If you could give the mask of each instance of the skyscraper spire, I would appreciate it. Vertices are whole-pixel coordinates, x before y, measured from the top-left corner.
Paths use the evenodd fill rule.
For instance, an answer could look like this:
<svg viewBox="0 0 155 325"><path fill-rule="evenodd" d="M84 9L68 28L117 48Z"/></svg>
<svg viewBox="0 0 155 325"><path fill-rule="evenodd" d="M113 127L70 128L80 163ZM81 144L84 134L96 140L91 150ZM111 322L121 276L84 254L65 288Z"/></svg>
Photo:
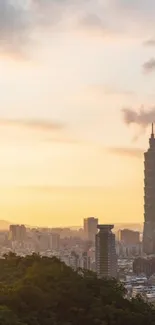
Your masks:
<svg viewBox="0 0 155 325"><path fill-rule="evenodd" d="M154 138L154 123L152 123L152 129L151 138Z"/></svg>
<svg viewBox="0 0 155 325"><path fill-rule="evenodd" d="M152 123L152 134L154 137L154 123Z"/></svg>

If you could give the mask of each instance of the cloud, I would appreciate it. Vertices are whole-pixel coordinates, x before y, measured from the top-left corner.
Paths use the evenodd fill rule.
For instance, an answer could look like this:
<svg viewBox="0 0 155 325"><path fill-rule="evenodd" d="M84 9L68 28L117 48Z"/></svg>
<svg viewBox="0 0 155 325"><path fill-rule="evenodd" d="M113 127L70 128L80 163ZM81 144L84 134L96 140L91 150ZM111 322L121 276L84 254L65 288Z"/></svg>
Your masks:
<svg viewBox="0 0 155 325"><path fill-rule="evenodd" d="M147 47L154 47L155 45L155 39L153 38L151 39L149 39L143 42L143 45Z"/></svg>
<svg viewBox="0 0 155 325"><path fill-rule="evenodd" d="M85 144L77 139L71 138L73 137L59 136L52 136L47 138L46 137L45 142L50 142L48 143L52 142L66 144L76 144L74 145L78 144L82 145Z"/></svg>
<svg viewBox="0 0 155 325"><path fill-rule="evenodd" d="M94 2L89 0L86 6L86 1L82 0L84 1L80 1L81 7L81 11L83 14L82 18L78 20L78 23L84 27L84 31L90 32L93 36L92 30L100 32L100 35L103 36L124 37L128 36L133 38L138 37L142 38L144 37L148 38L150 34L154 30L155 26L154 18L155 10L155 2L152 0L145 1L133 0L99 0Z"/></svg>
<svg viewBox="0 0 155 325"><path fill-rule="evenodd" d="M0 0L0 49L1 51L16 52L17 48L21 53L24 44L28 42L28 35L30 31L32 23L31 16L29 13L29 10L27 6L24 6L24 2L23 0L19 1L15 0L12 1L8 0Z"/></svg>
<svg viewBox="0 0 155 325"><path fill-rule="evenodd" d="M94 29L95 32L98 31L102 32L102 36L103 35L107 34L107 27L105 23L104 24L104 19L98 15L93 13L84 13L80 19L79 17L78 25L87 30L88 32L88 28L89 29L91 33Z"/></svg>
<svg viewBox="0 0 155 325"><path fill-rule="evenodd" d="M154 19L155 9L155 4L154 0L143 1L110 0L95 0L76 0L74 1L68 0L0 0L0 50L11 53L21 53L21 56L27 49L28 45L32 46L35 38L35 32L41 39L47 37L47 27L50 31L54 26L54 31L58 26L58 30L68 30L72 32L75 30L81 30L85 33L90 33L90 35L94 35L93 31L100 31L102 36L111 34L115 35L117 34L122 35L127 33L133 36L138 35L142 37L148 37L150 32L154 29L155 25Z"/></svg>
<svg viewBox="0 0 155 325"><path fill-rule="evenodd" d="M45 25L50 25L58 21L58 11L59 7L55 0L48 1L46 0L42 1L36 0L0 0L0 51L2 52L11 53L11 55L25 56L30 44L30 48L34 41L34 34L37 30ZM55 11L57 7L57 12Z"/></svg>
<svg viewBox="0 0 155 325"><path fill-rule="evenodd" d="M148 110L146 110L142 109L142 108L137 111L134 110L129 108L125 108L122 110L123 116L124 121L126 125L134 124L138 125L144 128L145 128L150 124L154 122L155 122L155 107L153 107Z"/></svg>
<svg viewBox="0 0 155 325"><path fill-rule="evenodd" d="M23 127L34 130L39 131L45 132L50 131L60 131L64 129L65 127L65 125L61 123L57 122L50 121L46 120L36 119L2 119L1 117L0 122L0 126L8 126L19 127Z"/></svg>
<svg viewBox="0 0 155 325"><path fill-rule="evenodd" d="M85 143L74 137L74 135L70 133L68 128L66 124L54 121L49 120L37 119L11 119L5 118L7 119L0 118L0 128L3 127L7 127L20 128L18 129L24 128L29 131L37 132L36 133L36 137L32 137L30 133L30 137L33 141L33 143L39 142L44 143L54 143L69 144L78 145L78 144L82 145ZM27 141L27 136L26 134L26 138L22 136L18 139L11 134L11 138L9 138L9 142L12 141L13 143L19 141Z"/></svg>
<svg viewBox="0 0 155 325"><path fill-rule="evenodd" d="M116 86L108 84L90 84L90 85L85 88L84 87L84 92L93 93L97 95L101 94L102 95L117 96L135 97L136 95L136 93L135 92L130 90L131 89L125 89L117 87L117 84Z"/></svg>
<svg viewBox="0 0 155 325"><path fill-rule="evenodd" d="M145 73L150 73L154 71L155 71L155 58L152 58L150 59L143 64L143 69Z"/></svg>
<svg viewBox="0 0 155 325"><path fill-rule="evenodd" d="M123 156L137 158L141 158L144 152L142 149L138 148L131 148L117 147L113 147L115 148L110 148L108 149L109 153L114 154L119 156Z"/></svg>

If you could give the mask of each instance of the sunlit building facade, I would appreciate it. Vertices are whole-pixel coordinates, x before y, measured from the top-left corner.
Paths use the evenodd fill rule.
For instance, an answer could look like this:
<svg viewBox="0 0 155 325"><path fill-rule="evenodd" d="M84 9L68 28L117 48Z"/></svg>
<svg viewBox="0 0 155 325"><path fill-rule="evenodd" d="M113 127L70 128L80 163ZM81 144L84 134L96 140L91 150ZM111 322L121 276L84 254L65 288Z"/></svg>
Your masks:
<svg viewBox="0 0 155 325"><path fill-rule="evenodd" d="M98 219L94 217L88 217L90 218L85 218L84 221L84 232L86 239L91 241L94 242L95 242L95 236L97 233L97 231Z"/></svg>

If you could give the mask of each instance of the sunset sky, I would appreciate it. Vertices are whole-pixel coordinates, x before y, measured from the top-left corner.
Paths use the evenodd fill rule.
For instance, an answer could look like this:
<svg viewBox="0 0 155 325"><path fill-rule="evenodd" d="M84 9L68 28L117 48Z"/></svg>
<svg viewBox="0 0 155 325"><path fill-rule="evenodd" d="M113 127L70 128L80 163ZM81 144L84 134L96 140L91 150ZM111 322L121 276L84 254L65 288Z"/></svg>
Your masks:
<svg viewBox="0 0 155 325"><path fill-rule="evenodd" d="M143 222L143 152L148 148L148 140L151 130L151 124L155 119L155 0L20 0L0 0L0 195L0 219L33 225L55 226L80 225L84 217L97 216L101 223L114 222Z"/></svg>

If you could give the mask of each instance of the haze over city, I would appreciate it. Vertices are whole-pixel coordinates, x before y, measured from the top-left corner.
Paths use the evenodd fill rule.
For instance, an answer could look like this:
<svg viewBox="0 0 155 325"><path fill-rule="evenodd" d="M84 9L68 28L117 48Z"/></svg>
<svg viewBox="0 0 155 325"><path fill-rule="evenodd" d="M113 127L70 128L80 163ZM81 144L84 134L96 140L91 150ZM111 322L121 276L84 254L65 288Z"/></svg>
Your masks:
<svg viewBox="0 0 155 325"><path fill-rule="evenodd" d="M84 217L93 215L98 217L101 223L134 222L143 223L143 153L148 146L148 138L151 132L151 124L155 119L155 96L154 92L155 52L154 23L155 2L151 0L143 1L110 0L106 1L64 0L60 1L48 0L11 1L0 1L0 84L1 88L0 103L0 168L1 172L0 189L0 217L11 222L42 226L55 226L80 225Z"/></svg>

